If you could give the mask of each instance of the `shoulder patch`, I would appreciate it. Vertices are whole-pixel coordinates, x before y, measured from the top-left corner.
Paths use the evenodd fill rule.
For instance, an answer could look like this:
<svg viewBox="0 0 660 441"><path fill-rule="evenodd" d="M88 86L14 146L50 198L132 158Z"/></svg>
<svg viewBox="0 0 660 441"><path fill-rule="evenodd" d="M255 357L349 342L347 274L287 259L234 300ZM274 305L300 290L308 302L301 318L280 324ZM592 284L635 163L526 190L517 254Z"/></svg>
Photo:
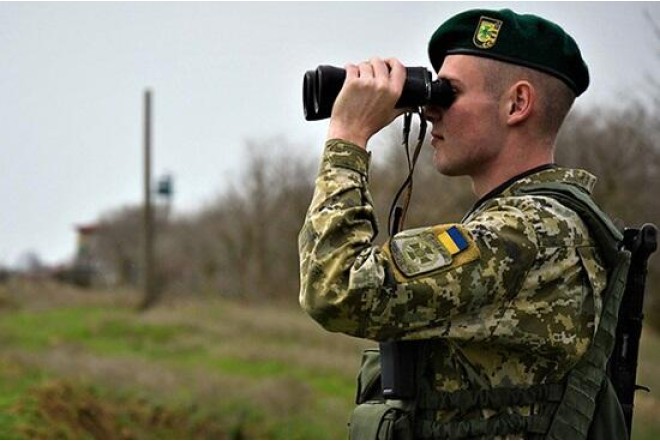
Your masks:
<svg viewBox="0 0 660 441"><path fill-rule="evenodd" d="M406 277L412 277L439 269L462 265L479 257L478 249L467 232L454 225L442 225L435 227L404 231L396 235L391 239L389 249L393 260L398 270Z"/></svg>

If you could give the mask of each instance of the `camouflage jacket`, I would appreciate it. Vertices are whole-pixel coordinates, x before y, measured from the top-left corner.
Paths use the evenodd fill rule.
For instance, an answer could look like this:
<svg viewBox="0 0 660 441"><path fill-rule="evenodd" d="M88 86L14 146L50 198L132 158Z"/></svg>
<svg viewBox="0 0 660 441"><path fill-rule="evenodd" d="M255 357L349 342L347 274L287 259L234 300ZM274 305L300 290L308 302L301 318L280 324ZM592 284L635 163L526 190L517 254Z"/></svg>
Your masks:
<svg viewBox="0 0 660 441"><path fill-rule="evenodd" d="M303 309L327 330L380 341L391 339L432 339L433 382L436 389L449 392L474 386L485 387L532 385L561 379L586 350L594 335L602 303L600 295L606 284L606 274L585 225L576 213L547 197L513 195L515 189L534 183L558 181L567 182L591 191L596 179L585 171L554 167L525 176L482 201L458 224L444 224L400 232L381 247L372 244L376 231L376 219L368 186L369 153L341 140L330 140L326 144L313 198L299 237L301 280L300 302Z"/></svg>

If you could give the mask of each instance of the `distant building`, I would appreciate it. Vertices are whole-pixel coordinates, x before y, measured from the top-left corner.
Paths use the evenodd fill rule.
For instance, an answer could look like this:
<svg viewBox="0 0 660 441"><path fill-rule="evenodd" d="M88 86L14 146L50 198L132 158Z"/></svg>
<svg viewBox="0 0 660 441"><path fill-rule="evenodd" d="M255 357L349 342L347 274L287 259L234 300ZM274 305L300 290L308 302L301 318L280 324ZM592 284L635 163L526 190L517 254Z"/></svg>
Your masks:
<svg viewBox="0 0 660 441"><path fill-rule="evenodd" d="M80 225L76 226L77 234L77 246L70 276L72 282L81 286L91 286L101 276L100 265L100 261L98 255L97 234L99 230L99 226L95 224L88 224L86 225Z"/></svg>

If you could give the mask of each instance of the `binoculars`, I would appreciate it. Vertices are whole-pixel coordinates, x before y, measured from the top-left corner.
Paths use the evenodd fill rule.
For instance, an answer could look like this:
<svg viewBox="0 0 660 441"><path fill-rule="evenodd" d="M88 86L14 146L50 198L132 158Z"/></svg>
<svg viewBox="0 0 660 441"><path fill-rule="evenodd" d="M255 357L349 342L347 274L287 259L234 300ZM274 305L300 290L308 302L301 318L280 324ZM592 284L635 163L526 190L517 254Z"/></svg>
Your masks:
<svg viewBox="0 0 660 441"><path fill-rule="evenodd" d="M303 102L305 118L308 121L320 120L330 117L333 105L343 85L346 75L345 69L326 65L321 65L314 70L310 70L305 73L303 81ZM406 67L407 74L402 93L395 106L397 108L406 108L430 105L436 105L447 109L453 102L455 95L449 82L442 80L432 80L432 73L424 67Z"/></svg>

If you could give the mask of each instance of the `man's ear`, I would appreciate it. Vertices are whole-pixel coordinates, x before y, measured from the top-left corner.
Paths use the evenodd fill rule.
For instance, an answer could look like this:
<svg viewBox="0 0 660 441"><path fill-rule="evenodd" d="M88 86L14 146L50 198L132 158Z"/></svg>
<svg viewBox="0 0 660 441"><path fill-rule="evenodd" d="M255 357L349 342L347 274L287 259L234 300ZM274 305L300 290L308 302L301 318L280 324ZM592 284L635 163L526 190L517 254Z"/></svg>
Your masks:
<svg viewBox="0 0 660 441"><path fill-rule="evenodd" d="M508 125L516 125L526 120L531 115L536 99L536 94L533 85L527 81L522 80L515 83L509 90L507 101L507 116L506 120Z"/></svg>

